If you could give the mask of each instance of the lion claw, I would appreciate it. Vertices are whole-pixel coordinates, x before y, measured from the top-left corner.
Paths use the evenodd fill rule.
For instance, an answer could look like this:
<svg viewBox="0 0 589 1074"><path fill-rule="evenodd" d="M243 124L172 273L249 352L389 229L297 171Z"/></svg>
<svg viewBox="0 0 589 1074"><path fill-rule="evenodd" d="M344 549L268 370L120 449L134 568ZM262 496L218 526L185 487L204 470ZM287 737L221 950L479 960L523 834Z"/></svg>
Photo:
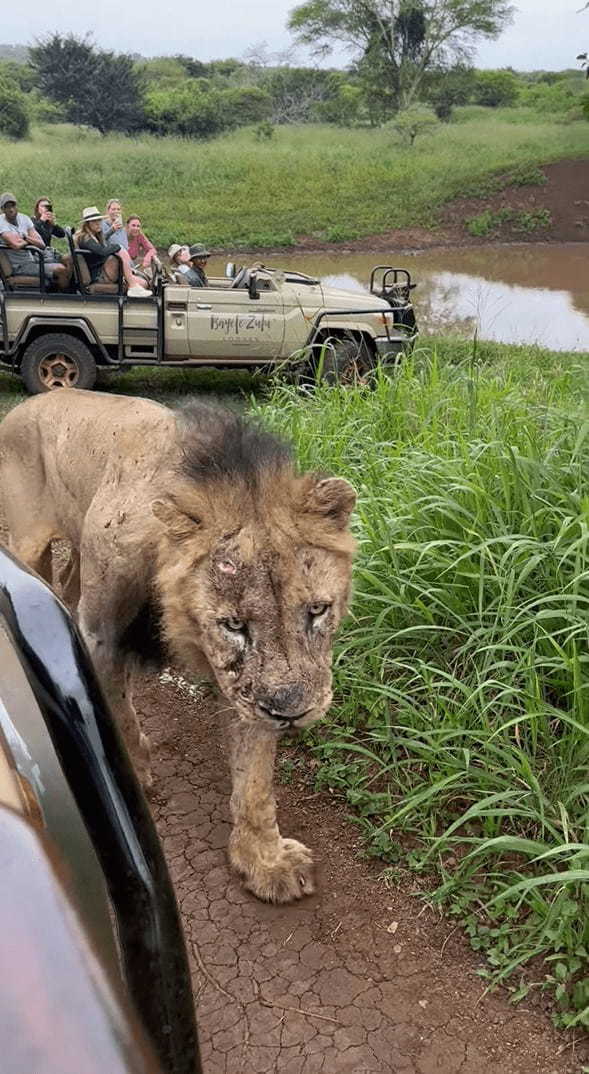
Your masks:
<svg viewBox="0 0 589 1074"><path fill-rule="evenodd" d="M261 851L255 845L246 848L237 840L232 840L230 846L230 859L233 866L244 878L245 887L263 901L280 904L291 902L314 892L313 860L311 851L303 844L293 839L281 838L271 858L266 847Z"/></svg>

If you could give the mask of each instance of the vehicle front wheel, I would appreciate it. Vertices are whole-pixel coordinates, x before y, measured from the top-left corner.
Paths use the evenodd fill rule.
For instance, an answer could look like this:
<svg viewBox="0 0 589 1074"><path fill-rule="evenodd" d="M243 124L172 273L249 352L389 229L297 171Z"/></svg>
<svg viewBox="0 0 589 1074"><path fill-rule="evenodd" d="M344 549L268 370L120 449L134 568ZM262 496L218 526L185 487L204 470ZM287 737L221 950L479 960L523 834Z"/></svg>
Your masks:
<svg viewBox="0 0 589 1074"><path fill-rule="evenodd" d="M80 340L66 334L52 333L40 337L28 346L23 356L20 372L26 388L30 394L37 394L62 388L92 389L95 385L97 372L95 360L88 347Z"/></svg>
<svg viewBox="0 0 589 1074"><path fill-rule="evenodd" d="M350 339L333 340L326 346L322 356L317 364L317 368L321 371L321 379L326 383L332 385L340 384L349 386L361 383L373 365L366 343Z"/></svg>

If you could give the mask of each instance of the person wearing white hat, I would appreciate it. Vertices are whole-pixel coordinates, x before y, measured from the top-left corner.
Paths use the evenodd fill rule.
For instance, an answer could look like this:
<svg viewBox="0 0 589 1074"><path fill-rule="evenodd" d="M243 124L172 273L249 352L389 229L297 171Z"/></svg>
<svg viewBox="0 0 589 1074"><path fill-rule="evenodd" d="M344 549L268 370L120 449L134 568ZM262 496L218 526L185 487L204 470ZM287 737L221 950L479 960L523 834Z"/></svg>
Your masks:
<svg viewBox="0 0 589 1074"><path fill-rule="evenodd" d="M177 282L185 286L189 282L187 278L191 270L189 251L188 246L177 243L173 243L167 251L171 266L172 274Z"/></svg>
<svg viewBox="0 0 589 1074"><path fill-rule="evenodd" d="M127 294L132 297L146 297L152 294L145 280L134 275L128 251L115 242L105 242L102 230L102 223L104 217L94 205L82 210L81 225L74 237L77 248L84 252L92 282L116 282L118 275L118 267L112 258L117 258L121 261L123 275L127 286Z"/></svg>

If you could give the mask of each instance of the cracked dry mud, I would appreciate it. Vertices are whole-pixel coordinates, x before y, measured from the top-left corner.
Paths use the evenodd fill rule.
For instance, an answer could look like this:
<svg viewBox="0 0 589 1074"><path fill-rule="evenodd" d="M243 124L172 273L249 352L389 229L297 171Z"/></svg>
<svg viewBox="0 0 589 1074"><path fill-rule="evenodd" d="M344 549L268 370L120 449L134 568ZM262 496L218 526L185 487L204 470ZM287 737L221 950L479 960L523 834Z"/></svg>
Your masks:
<svg viewBox="0 0 589 1074"><path fill-rule="evenodd" d="M226 865L229 780L215 702L209 694L190 698L177 684L144 679L135 701L152 740L155 781L153 807L180 903L192 967L205 1074L391 1074L578 1074L589 1052L554 1030L539 995L514 1009L503 992L485 997L476 959L455 927L402 889L389 889L379 878L379 867L357 857L358 835L339 807L326 796L312 794L308 787L278 786L281 832L312 845L319 867L318 893L292 906L265 906L243 890Z"/></svg>

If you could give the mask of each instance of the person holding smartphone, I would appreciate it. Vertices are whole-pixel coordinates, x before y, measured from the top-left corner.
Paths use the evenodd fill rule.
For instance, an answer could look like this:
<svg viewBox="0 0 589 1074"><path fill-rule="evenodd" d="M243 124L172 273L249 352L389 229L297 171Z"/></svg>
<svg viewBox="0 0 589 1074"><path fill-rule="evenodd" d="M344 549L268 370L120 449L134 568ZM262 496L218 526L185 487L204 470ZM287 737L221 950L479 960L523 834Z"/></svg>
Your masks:
<svg viewBox="0 0 589 1074"><path fill-rule="evenodd" d="M66 233L64 229L56 223L55 215L52 204L48 197L40 197L35 204L33 216L33 222L35 229L42 239L46 247L50 248L52 238L64 238Z"/></svg>
<svg viewBox="0 0 589 1074"><path fill-rule="evenodd" d="M105 212L105 217L102 221L102 231L105 242L118 244L123 250L128 250L128 235L123 221L121 203L119 199L112 198L107 201Z"/></svg>

